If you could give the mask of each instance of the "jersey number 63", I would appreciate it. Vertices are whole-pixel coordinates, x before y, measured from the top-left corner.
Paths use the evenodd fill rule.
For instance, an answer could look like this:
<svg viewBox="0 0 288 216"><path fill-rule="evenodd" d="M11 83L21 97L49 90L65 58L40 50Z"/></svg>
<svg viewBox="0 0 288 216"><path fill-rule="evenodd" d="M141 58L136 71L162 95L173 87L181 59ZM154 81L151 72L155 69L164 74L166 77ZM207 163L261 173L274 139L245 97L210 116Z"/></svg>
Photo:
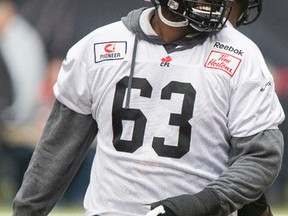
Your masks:
<svg viewBox="0 0 288 216"><path fill-rule="evenodd" d="M147 119L146 117L140 109L124 108L123 104L125 97L126 90L128 87L128 83L129 77L126 76L119 81L116 86L115 95L113 103L112 117L113 129L113 145L117 151L132 153L134 152L143 145L143 141ZM173 113L170 114L169 125L178 126L179 128L178 141L178 145L176 146L165 145L165 137L153 137L152 147L159 156L174 158L180 158L190 151L191 134L192 128L188 121L192 118L195 99L196 95L196 91L190 83L184 83L175 81L171 81L161 90L161 100L170 100L173 93L184 94L181 114ZM140 96L142 97L151 98L151 96L153 89L147 79L133 77L131 89L140 89ZM134 126L132 140L122 140L121 135L123 131L122 121L124 120L134 121Z"/></svg>

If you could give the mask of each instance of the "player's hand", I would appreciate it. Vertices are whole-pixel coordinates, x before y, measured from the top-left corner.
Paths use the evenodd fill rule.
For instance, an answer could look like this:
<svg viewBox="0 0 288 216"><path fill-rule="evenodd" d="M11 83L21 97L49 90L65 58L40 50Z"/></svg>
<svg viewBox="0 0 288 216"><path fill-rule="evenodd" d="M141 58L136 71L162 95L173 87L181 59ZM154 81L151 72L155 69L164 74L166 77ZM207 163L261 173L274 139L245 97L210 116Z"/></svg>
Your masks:
<svg viewBox="0 0 288 216"><path fill-rule="evenodd" d="M163 215L165 212L164 207L161 205L148 212L145 216L154 216Z"/></svg>

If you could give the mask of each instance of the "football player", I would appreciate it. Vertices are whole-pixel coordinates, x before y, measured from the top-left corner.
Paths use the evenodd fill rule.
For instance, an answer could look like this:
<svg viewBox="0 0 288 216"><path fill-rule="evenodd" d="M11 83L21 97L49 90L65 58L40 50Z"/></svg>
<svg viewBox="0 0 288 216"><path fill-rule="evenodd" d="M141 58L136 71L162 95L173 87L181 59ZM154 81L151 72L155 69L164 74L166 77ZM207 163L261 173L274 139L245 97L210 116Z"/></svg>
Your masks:
<svg viewBox="0 0 288 216"><path fill-rule="evenodd" d="M273 183L280 169L283 151L283 137L277 126L284 120L284 114L274 90L273 78L266 65L261 53L255 44L236 29L237 25L249 23L251 4L261 5L262 1L226 0L152 0L155 7L138 9L130 13L120 21L95 30L72 47L62 65L57 82L54 87L56 101L40 141L36 148L22 185L13 203L14 216L45 215L49 213L69 184L97 133L97 149L91 172L90 181L84 201L85 216L131 216L142 215L152 216L161 215L170 216L237 215L237 210L254 202L260 203L265 189ZM248 210L249 216L257 216L269 210L265 201L264 206L256 213ZM255 8L260 12L261 6Z"/></svg>

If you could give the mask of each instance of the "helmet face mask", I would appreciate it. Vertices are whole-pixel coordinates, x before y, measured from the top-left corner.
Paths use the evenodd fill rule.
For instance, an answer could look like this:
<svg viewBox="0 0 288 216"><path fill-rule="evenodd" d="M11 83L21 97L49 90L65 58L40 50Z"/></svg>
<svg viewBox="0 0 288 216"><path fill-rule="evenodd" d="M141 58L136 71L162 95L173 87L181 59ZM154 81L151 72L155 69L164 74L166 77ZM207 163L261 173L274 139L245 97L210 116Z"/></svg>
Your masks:
<svg viewBox="0 0 288 216"><path fill-rule="evenodd" d="M234 0L152 0L155 6L160 5L168 10L173 13L184 18L193 28L201 32L215 32L221 30L225 24L229 16Z"/></svg>

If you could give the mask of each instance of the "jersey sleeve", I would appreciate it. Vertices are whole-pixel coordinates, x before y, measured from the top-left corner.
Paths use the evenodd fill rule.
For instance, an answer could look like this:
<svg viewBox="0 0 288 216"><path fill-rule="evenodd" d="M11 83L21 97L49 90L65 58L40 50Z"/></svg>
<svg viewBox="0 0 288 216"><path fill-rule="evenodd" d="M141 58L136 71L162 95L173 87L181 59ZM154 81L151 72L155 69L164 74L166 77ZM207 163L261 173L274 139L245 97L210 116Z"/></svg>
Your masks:
<svg viewBox="0 0 288 216"><path fill-rule="evenodd" d="M53 88L54 94L57 100L58 100L72 110L78 113L88 115L86 114L91 114L92 97L90 93L88 82L88 68L86 64L74 55L72 54L76 52L69 51L66 58L63 62L58 76L57 81Z"/></svg>
<svg viewBox="0 0 288 216"><path fill-rule="evenodd" d="M275 89L273 77L268 69L260 51L256 49L248 58L243 59L241 70L231 81L232 91L231 89L230 111L228 117L228 125L232 137L245 137L253 135L265 130L273 129L277 129L279 124L284 120L284 113L281 106L275 91Z"/></svg>

